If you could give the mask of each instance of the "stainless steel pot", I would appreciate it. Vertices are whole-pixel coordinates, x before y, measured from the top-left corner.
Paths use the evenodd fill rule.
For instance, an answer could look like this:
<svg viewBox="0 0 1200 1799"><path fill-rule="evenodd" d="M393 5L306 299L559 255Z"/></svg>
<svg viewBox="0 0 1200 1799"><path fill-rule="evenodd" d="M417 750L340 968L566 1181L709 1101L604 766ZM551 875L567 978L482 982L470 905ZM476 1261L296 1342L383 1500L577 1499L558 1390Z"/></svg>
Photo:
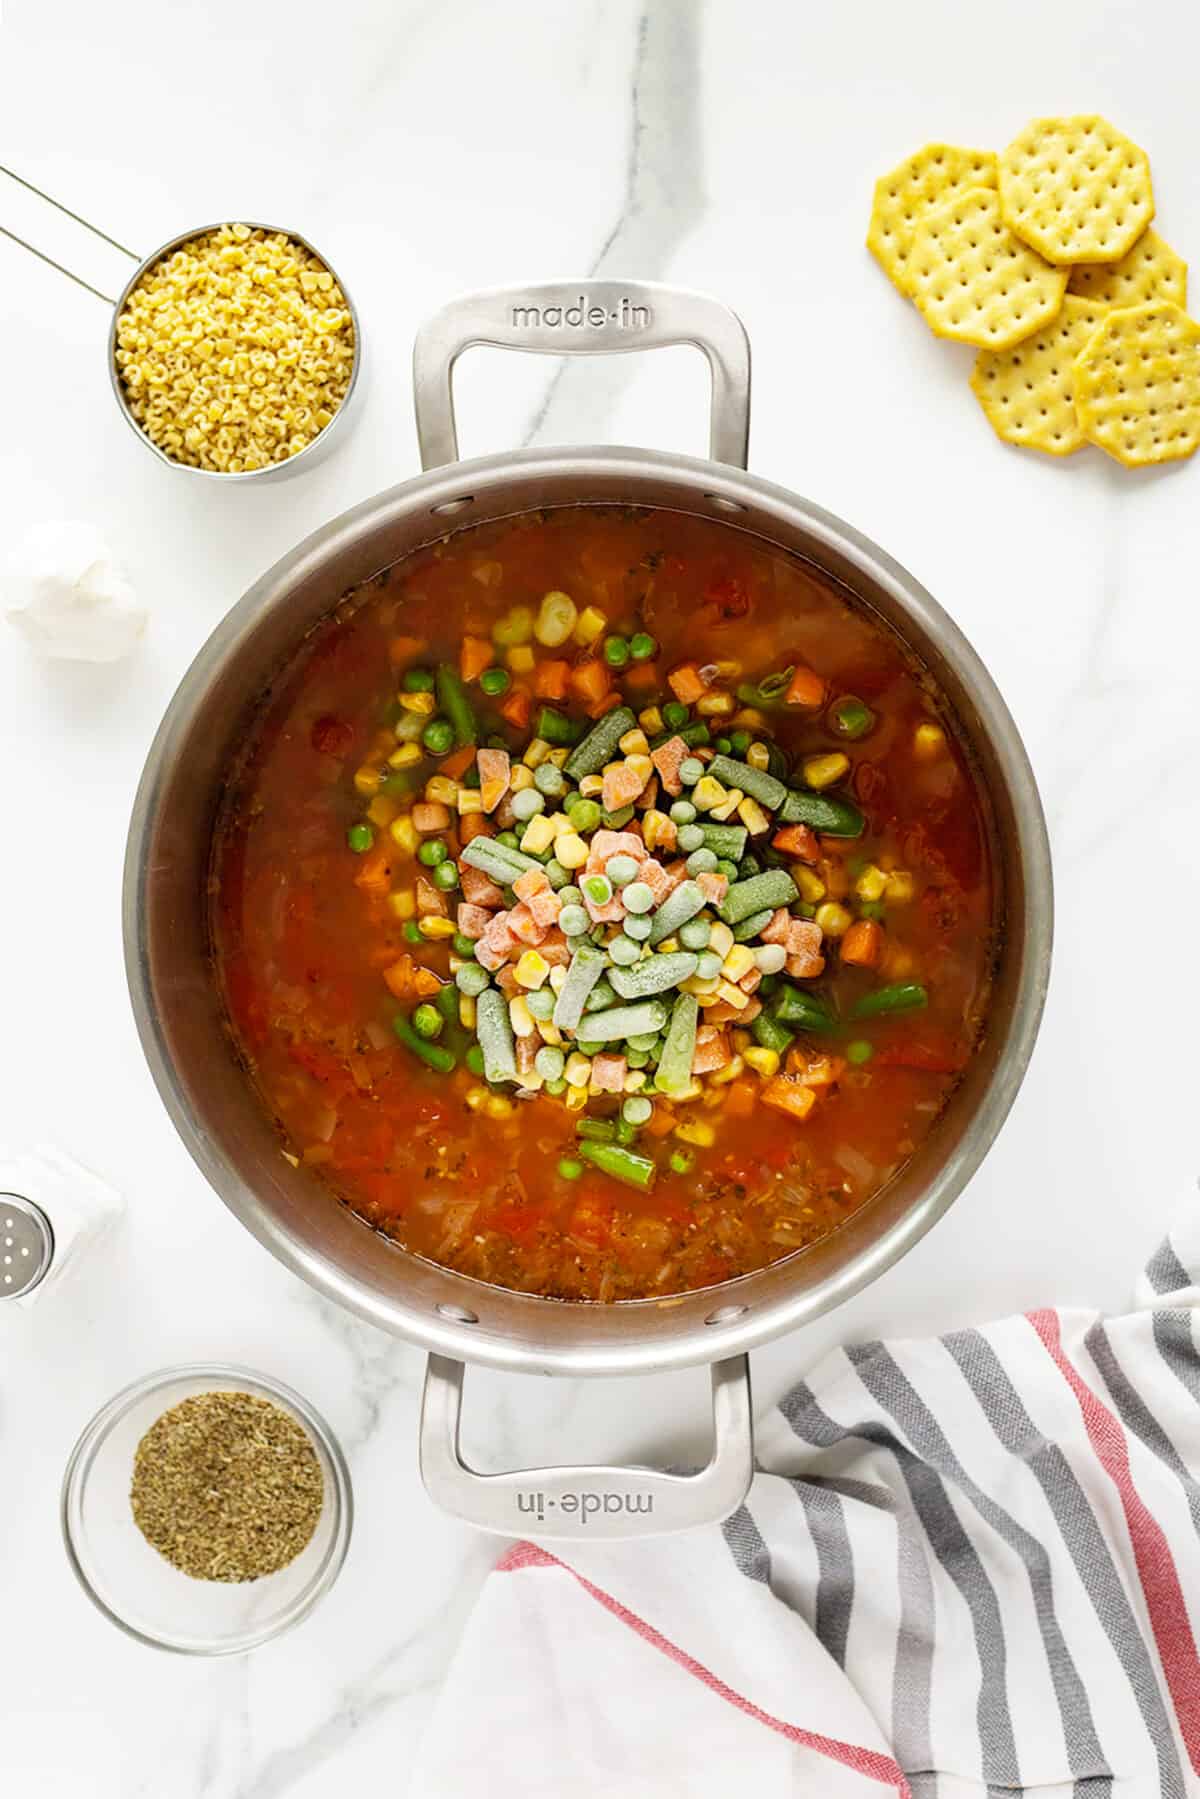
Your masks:
<svg viewBox="0 0 1200 1799"><path fill-rule="evenodd" d="M844 522L744 470L749 416L749 347L739 319L712 298L650 284L585 281L482 292L449 305L419 332L414 359L416 413L424 472L324 525L258 581L217 628L182 681L153 743L135 803L125 868L124 931L128 978L142 1044L167 1109L198 1166L238 1218L282 1261L328 1297L430 1351L421 1433L425 1485L440 1505L482 1527L512 1534L618 1536L675 1529L724 1517L745 1494L753 1459L747 1350L836 1306L894 1263L942 1215L983 1159L1014 1099L1031 1054L1046 992L1053 927L1049 850L1037 788L1016 728L989 674L953 622L909 574ZM230 1053L209 962L205 904L211 833L225 773L265 688L308 630L346 591L451 529L545 507L607 500L719 518L811 563L851 589L914 648L954 708L991 800L1002 880L1003 930L987 1036L936 1129L892 1184L823 1243L709 1292L606 1306L555 1302L493 1288L414 1257L365 1227L281 1155L278 1137ZM527 450L458 463L451 385L456 358L473 344L555 353L606 354L680 343L700 348L712 375L711 461L625 448ZM606 1376L712 1363L715 1441L709 1466L689 1478L641 1468L547 1468L483 1476L464 1465L457 1446L465 1361L524 1372Z"/></svg>

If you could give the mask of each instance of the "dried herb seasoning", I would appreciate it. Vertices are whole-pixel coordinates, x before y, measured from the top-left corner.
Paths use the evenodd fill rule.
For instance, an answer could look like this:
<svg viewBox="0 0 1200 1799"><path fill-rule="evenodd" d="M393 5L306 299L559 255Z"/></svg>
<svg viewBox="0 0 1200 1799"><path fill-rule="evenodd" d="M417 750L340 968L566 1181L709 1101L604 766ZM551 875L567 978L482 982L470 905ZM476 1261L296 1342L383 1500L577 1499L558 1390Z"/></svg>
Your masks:
<svg viewBox="0 0 1200 1799"><path fill-rule="evenodd" d="M285 1567L308 1546L325 1502L323 1473L309 1437L293 1417L274 1403L242 1392L216 1391L190 1397L163 1413L144 1435L136 1450L130 1500L134 1519L149 1543L179 1570L193 1578L230 1582L253 1581Z"/></svg>

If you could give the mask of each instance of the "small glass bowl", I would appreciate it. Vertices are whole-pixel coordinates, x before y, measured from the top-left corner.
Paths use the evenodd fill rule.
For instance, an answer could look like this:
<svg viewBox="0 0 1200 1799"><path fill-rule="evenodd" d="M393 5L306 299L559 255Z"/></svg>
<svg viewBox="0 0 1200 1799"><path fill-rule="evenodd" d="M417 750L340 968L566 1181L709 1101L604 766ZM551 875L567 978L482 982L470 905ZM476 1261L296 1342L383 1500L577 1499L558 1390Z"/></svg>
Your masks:
<svg viewBox="0 0 1200 1799"><path fill-rule="evenodd" d="M333 1584L343 1564L351 1534L353 1507L350 1477L342 1452L325 1422L297 1393L280 1383L241 1367L217 1363L185 1365L153 1373L116 1394L90 1421L69 1457L62 1490L61 1519L67 1554L88 1598L114 1623L140 1642L185 1655L216 1656L244 1653L276 1637L303 1619ZM314 1535L300 1555L283 1569L252 1582L229 1583L192 1578L178 1570L146 1541L134 1520L129 1498L136 1450L143 1435L164 1412L189 1397L215 1391L236 1391L267 1400L291 1415L310 1439L324 1476L325 1500Z"/></svg>

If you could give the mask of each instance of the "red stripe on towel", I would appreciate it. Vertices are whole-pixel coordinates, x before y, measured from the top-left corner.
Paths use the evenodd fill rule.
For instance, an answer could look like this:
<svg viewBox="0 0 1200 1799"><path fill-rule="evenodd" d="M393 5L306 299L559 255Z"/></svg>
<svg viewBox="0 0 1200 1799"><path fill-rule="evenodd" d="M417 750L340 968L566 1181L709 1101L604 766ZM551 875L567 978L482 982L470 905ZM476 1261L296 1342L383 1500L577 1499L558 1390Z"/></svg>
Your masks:
<svg viewBox="0 0 1200 1799"><path fill-rule="evenodd" d="M638 1635L733 1706L799 1746L807 1747L858 1773L892 1788L903 1799L911 1799L911 1791L899 1765L890 1756L804 1730L769 1714L730 1687L715 1674L608 1593L591 1582L567 1564L528 1541L513 1545L496 1563L496 1572L510 1572L532 1567L558 1567L571 1574L578 1584L606 1609Z"/></svg>
<svg viewBox="0 0 1200 1799"><path fill-rule="evenodd" d="M1086 1383L1062 1350L1058 1314L1045 1308L1026 1316L1075 1396L1094 1452L1119 1494L1160 1661L1175 1710L1178 1726L1194 1771L1200 1774L1200 1662L1176 1566L1163 1530L1138 1493L1130 1467L1127 1442L1120 1422Z"/></svg>

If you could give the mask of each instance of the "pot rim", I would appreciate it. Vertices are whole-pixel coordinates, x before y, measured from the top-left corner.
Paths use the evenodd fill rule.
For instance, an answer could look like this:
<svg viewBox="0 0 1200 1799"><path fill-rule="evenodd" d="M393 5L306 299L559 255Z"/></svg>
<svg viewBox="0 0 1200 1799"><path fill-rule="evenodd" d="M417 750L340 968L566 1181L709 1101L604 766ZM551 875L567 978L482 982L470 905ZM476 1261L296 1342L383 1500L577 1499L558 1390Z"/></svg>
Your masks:
<svg viewBox="0 0 1200 1799"><path fill-rule="evenodd" d="M658 1372L708 1363L743 1352L815 1319L851 1297L901 1259L948 1209L985 1158L1011 1109L1032 1055L1048 989L1053 930L1053 887L1048 836L1037 784L1019 731L991 675L955 622L924 587L878 545L836 515L753 473L697 457L627 446L573 446L500 452L435 468L384 490L319 527L256 580L204 642L176 689L152 742L134 802L126 848L122 904L126 973L139 1037L155 1084L186 1149L228 1208L277 1258L319 1292L377 1326L440 1354L511 1371L595 1375ZM711 1316L666 1340L560 1347L541 1339L491 1335L451 1307L425 1310L386 1298L294 1236L264 1207L192 1112L165 1043L155 1009L146 946L147 843L155 820L164 767L189 729L196 705L268 603L276 603L328 558L403 504L405 512L423 502L430 519L429 542L446 534L476 496L532 471L564 482L602 471L609 480L667 476L685 480L720 520L763 537L761 528L737 522L749 497L774 513L786 512L817 545L850 559L869 581L889 592L942 649L967 688L986 736L997 752L1012 799L1025 893L1022 974L1007 1024L1003 1052L965 1131L920 1198L885 1231L815 1286L741 1308L740 1290L763 1270L709 1288ZM462 1292L495 1293L491 1286L458 1276ZM661 1307L658 1300L620 1301L621 1312ZM524 1295L534 1307L591 1306ZM538 507L514 504L512 517ZM581 496L560 504L590 504Z"/></svg>

